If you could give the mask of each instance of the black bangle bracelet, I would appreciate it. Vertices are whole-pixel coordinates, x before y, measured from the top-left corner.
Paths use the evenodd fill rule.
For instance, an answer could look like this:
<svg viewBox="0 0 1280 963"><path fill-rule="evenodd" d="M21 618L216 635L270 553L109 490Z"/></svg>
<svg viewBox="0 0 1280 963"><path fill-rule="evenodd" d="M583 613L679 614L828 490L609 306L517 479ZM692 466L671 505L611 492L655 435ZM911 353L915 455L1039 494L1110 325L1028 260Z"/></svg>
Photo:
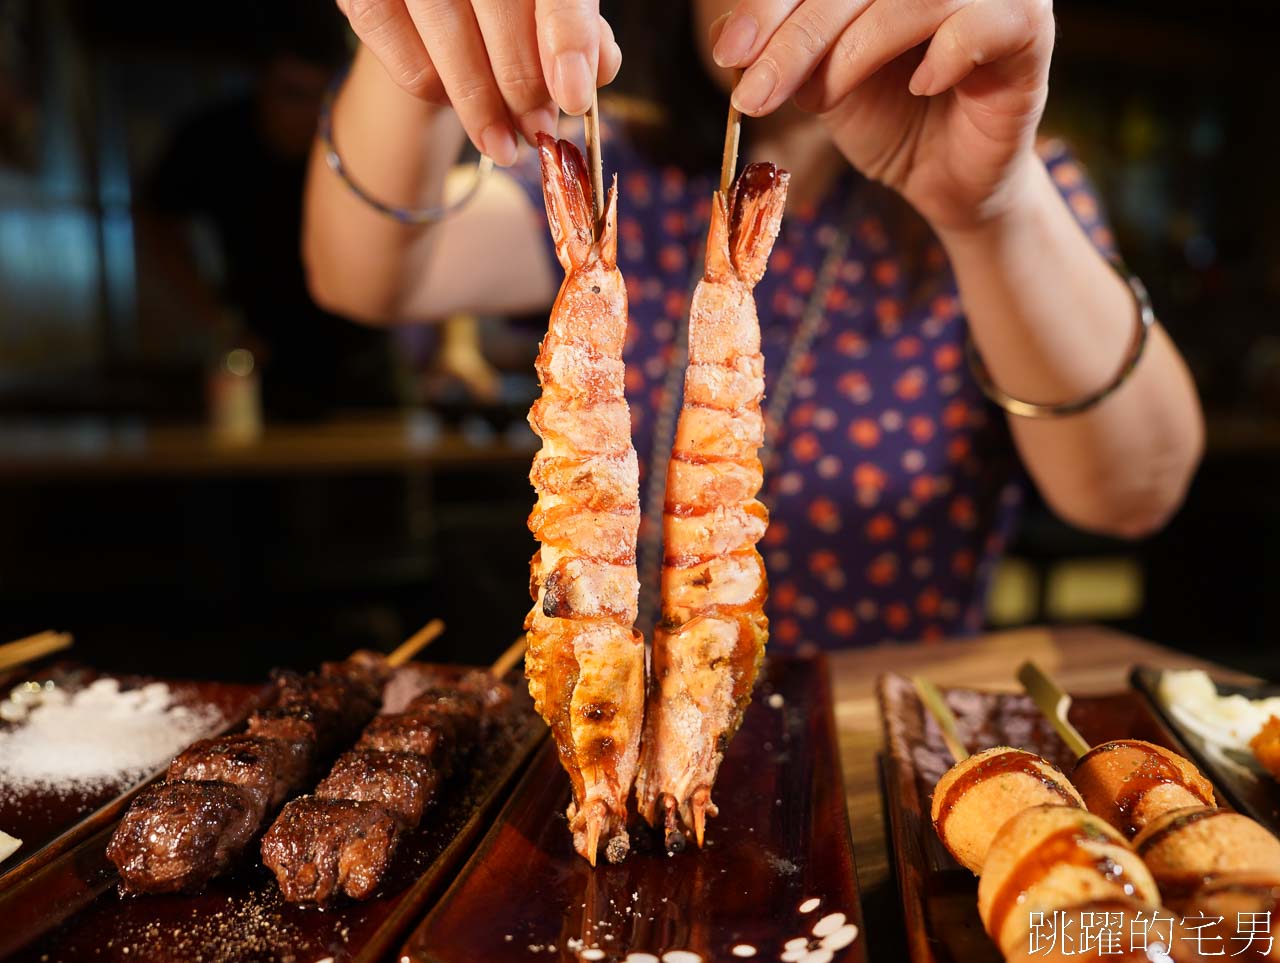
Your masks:
<svg viewBox="0 0 1280 963"><path fill-rule="evenodd" d="M337 93L346 77L345 71L331 86L324 100L318 120L318 135L324 147L327 164L352 193L367 205L380 213L406 225L420 226L438 223L455 213L471 201L493 168L493 160L482 154L477 163L474 181L460 198L449 204L426 208L405 208L386 203L376 198L357 182L348 171L335 144L333 136L333 107Z"/></svg>
<svg viewBox="0 0 1280 963"><path fill-rule="evenodd" d="M994 384L970 334L965 345L970 368L980 388L986 397L1008 413L1021 417L1037 419L1063 418L1083 412L1096 406L1115 392L1129 379L1143 355L1156 317L1147 291L1141 280L1127 271L1122 265L1113 262L1113 266L1125 281L1134 296L1137 309L1137 325L1123 364L1115 376L1099 390L1081 399L1053 404L1037 404L1013 397Z"/></svg>

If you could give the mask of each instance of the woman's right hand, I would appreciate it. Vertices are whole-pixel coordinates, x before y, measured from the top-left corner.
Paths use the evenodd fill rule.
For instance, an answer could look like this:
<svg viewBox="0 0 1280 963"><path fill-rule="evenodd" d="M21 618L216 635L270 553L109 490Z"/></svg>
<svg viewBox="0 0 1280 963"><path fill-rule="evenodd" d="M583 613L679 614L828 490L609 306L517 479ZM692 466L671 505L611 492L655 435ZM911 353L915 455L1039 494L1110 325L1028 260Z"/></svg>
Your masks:
<svg viewBox="0 0 1280 963"><path fill-rule="evenodd" d="M428 102L452 106L476 148L504 167L516 161L518 133L532 143L538 130L555 132L558 108L572 115L586 112L596 87L609 83L620 68L621 54L609 24L599 15L598 0L335 0L360 39L372 51L398 86Z"/></svg>

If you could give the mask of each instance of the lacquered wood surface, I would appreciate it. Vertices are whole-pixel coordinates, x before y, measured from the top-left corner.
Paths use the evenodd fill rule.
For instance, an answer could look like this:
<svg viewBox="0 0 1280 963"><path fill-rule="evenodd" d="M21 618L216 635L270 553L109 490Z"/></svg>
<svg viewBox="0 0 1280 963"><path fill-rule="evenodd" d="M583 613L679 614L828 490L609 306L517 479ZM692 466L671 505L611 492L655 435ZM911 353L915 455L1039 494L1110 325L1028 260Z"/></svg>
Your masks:
<svg viewBox="0 0 1280 963"><path fill-rule="evenodd" d="M574 852L563 813L569 799L568 782L551 747L542 753L459 878L401 952L416 963L457 963L597 959L614 962L633 954L691 953L703 961L730 960L734 945L754 947L760 959L778 959L786 942L808 936L821 918L838 912L862 929L824 660L770 659L742 728L728 750L714 795L721 814L709 823L706 848L668 856L658 835L639 828L633 831L633 851L620 866L600 865L594 871ZM852 944L833 953L839 963L866 960L861 934ZM813 897L821 903L803 913L800 905Z"/></svg>

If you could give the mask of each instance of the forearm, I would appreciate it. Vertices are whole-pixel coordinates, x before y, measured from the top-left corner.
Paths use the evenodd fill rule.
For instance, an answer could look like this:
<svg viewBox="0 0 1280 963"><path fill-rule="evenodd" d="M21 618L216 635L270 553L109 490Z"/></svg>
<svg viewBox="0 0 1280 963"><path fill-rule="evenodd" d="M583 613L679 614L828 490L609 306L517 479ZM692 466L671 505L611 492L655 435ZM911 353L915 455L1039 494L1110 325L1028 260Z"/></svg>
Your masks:
<svg viewBox="0 0 1280 963"><path fill-rule="evenodd" d="M1053 403L1087 396L1111 381L1124 361L1137 324L1133 295L1080 229L1039 160L1030 160L1015 182L1018 199L1002 217L964 233L940 233L955 270L964 307L976 343L996 384L1013 396L1034 402ZM1181 501L1203 446L1202 418L1193 383L1175 347L1162 329L1156 325L1135 372L1117 392L1089 411L1062 419L1040 420L1010 417L1011 428L1023 460L1049 504L1066 519L1084 528L1125 536L1140 536L1161 525Z"/></svg>
<svg viewBox="0 0 1280 963"><path fill-rule="evenodd" d="M373 196L389 204L411 208L439 206L443 197L446 176L456 161L465 136L452 111L418 100L396 86L368 50L362 46L333 108L333 137L350 176ZM415 273L429 256L432 228L407 226L374 210L354 195L326 163L324 147L317 141L311 155L304 207L303 255L312 294L321 304L358 319L377 321L394 317Z"/></svg>

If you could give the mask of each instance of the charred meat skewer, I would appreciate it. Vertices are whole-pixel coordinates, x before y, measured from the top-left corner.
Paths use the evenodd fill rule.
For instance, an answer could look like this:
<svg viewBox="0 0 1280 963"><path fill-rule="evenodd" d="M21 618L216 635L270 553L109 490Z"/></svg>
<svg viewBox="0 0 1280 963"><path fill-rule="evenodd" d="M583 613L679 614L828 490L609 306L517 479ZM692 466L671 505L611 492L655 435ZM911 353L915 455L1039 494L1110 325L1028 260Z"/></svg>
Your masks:
<svg viewBox="0 0 1280 963"><path fill-rule="evenodd" d="M442 782L477 742L483 725L495 715L489 707L506 705L510 691L483 672L468 673L455 685L430 686L409 702L402 712L379 716L367 725L355 748L341 756L313 794L289 802L261 841L263 862L274 872L286 901L324 903L340 892L356 900L370 897L384 878L404 833L417 826Z"/></svg>
<svg viewBox="0 0 1280 963"><path fill-rule="evenodd" d="M377 654L361 653L344 662L327 664L314 674L279 676L273 706L250 717L247 734L228 735L194 744L172 761L165 781L146 789L130 806L108 844L107 855L120 872L122 892L148 893L198 890L211 878L223 872L260 830L268 815L304 785L316 761L347 740L375 713L390 667Z"/></svg>

